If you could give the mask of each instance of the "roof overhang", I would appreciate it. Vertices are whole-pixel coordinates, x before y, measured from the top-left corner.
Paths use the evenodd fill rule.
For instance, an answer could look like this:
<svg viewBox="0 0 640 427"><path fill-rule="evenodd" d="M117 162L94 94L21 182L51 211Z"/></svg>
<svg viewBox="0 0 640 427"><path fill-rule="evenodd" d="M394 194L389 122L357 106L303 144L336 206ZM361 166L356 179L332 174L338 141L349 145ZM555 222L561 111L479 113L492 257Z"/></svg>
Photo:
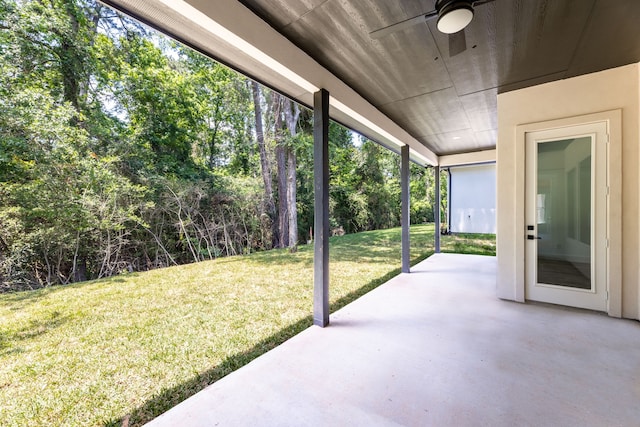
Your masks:
<svg viewBox="0 0 640 427"><path fill-rule="evenodd" d="M486 150L474 152L440 156L439 161L439 165L442 167L451 167L471 165L494 163L496 162L496 149Z"/></svg>
<svg viewBox="0 0 640 427"><path fill-rule="evenodd" d="M411 160L423 166L438 164L439 157L346 84L279 33L239 2L234 0L100 0L173 37L191 47L229 66L307 106L313 106L313 94L321 88L330 92L330 114L331 118L396 152L404 145L409 145Z"/></svg>

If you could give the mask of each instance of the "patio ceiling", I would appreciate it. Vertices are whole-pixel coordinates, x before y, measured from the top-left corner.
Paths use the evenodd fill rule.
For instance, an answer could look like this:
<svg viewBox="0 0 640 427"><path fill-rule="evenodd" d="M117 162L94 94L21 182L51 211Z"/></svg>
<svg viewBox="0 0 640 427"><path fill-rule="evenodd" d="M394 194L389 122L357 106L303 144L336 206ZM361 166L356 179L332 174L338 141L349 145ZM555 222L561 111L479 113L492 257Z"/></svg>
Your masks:
<svg viewBox="0 0 640 427"><path fill-rule="evenodd" d="M467 50L454 56L449 55L449 37L436 29L436 21L432 20L376 39L369 36L370 32L433 10L435 0L357 0L241 0L245 5L341 79L431 150L440 155L494 148L496 144L497 118L496 93L589 73L640 61L640 0L499 0L476 7L474 19L465 31Z"/></svg>
<svg viewBox="0 0 640 427"><path fill-rule="evenodd" d="M244 0L238 1L172 0L108 0L111 4L310 106L314 88L326 87L332 95L332 117L393 149L405 144L411 146L413 159L425 164L436 164L439 156L493 149L496 145L498 93L589 73L640 61L640 0L497 0L476 7L475 17L465 31L467 50L450 56L448 36L438 31L433 20L374 39L370 32L432 10L436 0ZM229 53L238 48L238 42L219 34L212 35L210 23L198 22L198 16L212 19L281 65L285 66L284 72L261 59L255 52ZM293 78L286 77L293 70Z"/></svg>

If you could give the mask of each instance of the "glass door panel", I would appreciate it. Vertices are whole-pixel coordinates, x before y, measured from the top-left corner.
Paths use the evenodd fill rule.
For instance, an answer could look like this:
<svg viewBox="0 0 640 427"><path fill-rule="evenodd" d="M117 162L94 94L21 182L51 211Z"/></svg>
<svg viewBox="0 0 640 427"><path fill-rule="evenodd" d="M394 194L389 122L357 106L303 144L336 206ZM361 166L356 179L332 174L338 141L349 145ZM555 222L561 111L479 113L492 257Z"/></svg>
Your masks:
<svg viewBox="0 0 640 427"><path fill-rule="evenodd" d="M586 137L544 142L537 143L537 193L535 198L537 230L537 282L543 284L592 290L591 270L592 196L592 137Z"/></svg>

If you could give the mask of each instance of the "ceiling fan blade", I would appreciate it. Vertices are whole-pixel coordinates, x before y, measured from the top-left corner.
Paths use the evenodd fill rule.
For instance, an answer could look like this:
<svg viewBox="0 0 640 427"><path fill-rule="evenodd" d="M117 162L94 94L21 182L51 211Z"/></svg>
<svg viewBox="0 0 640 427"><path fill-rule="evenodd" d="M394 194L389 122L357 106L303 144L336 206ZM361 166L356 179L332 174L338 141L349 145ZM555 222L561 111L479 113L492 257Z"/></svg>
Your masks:
<svg viewBox="0 0 640 427"><path fill-rule="evenodd" d="M435 10L424 14L422 14L394 24L388 26L374 31L369 34L372 39L378 39L390 34L410 27L418 24L423 23L430 19L437 17L437 13Z"/></svg>
<svg viewBox="0 0 640 427"><path fill-rule="evenodd" d="M464 29L456 33L450 34L448 38L449 44L449 56L452 57L457 55L463 52L467 49L466 42L466 35Z"/></svg>
<svg viewBox="0 0 640 427"><path fill-rule="evenodd" d="M473 7L479 6L496 1L494 0L475 0L477 1L473 1Z"/></svg>

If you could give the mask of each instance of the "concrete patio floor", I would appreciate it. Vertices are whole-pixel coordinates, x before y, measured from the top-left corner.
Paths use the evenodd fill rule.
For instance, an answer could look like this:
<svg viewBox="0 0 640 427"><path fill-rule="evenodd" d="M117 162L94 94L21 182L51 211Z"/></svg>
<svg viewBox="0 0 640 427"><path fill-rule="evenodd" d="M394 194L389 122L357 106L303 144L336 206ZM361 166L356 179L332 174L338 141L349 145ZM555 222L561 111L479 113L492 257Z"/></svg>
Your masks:
<svg viewBox="0 0 640 427"><path fill-rule="evenodd" d="M502 426L640 426L640 322L609 318L603 314L539 304L520 304L495 298L495 258L482 256L437 254L415 266L410 274L402 274L331 315L331 325L326 328L312 327L219 381L152 421L151 426Z"/></svg>

